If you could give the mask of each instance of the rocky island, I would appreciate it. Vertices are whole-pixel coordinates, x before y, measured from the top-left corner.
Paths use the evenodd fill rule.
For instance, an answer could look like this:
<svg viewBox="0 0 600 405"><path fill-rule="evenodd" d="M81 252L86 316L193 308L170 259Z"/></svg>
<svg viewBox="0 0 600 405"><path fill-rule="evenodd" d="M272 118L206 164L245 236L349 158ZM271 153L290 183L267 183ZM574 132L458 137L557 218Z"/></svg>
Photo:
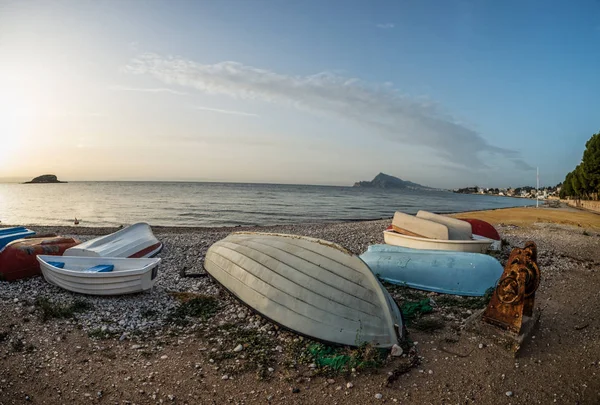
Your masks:
<svg viewBox="0 0 600 405"><path fill-rule="evenodd" d="M59 183L66 183L68 182L60 181L58 180L56 175L50 174L45 174L47 175L43 175L33 178L31 181L23 183L26 184L40 184Z"/></svg>
<svg viewBox="0 0 600 405"><path fill-rule="evenodd" d="M382 173L380 173L371 181L360 181L355 183L353 187L374 188L394 188L403 189L405 188L414 189L431 190L432 188L415 183L414 182L406 181L396 177Z"/></svg>

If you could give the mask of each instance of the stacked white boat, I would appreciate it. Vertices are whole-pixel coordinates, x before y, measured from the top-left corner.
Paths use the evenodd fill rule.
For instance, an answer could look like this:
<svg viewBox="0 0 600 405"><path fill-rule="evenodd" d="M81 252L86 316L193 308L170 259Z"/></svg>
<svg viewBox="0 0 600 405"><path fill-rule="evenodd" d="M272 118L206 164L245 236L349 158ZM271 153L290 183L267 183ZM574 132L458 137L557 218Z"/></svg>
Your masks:
<svg viewBox="0 0 600 405"><path fill-rule="evenodd" d="M111 234L96 238L66 250L63 256L51 256L41 255L37 256L43 276L49 282L70 291L83 294L98 295L116 295L136 293L151 289L156 281L160 259L152 257L161 251L162 245L154 236L149 225L145 223L138 223Z"/></svg>
<svg viewBox="0 0 600 405"><path fill-rule="evenodd" d="M393 219L391 229L384 230L384 239L386 244L416 249L445 250L478 253L485 253L491 246L494 241L484 237L473 238L471 223L465 221L420 210L415 217L401 212L396 212Z"/></svg>
<svg viewBox="0 0 600 405"><path fill-rule="evenodd" d="M502 266L494 257L484 254L494 245L498 246L500 242L483 236L473 234L472 222L477 224L479 229L489 229L489 234L498 235L492 226L479 220L461 220L424 211L419 211L416 216L396 212L390 227L383 232L386 245L372 245L360 257L378 277L388 282L428 291L469 296L483 296L487 290L495 285L503 270Z"/></svg>

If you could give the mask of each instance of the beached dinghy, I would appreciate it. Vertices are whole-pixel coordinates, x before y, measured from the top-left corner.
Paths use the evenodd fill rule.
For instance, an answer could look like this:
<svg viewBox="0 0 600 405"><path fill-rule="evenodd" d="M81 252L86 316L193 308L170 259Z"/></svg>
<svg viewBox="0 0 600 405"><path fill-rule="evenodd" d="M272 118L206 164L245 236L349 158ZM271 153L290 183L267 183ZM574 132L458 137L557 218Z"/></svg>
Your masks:
<svg viewBox="0 0 600 405"><path fill-rule="evenodd" d="M59 256L37 255L44 278L49 282L70 291L83 294L96 295L118 295L135 293L151 289L156 280L160 258L120 258Z"/></svg>
<svg viewBox="0 0 600 405"><path fill-rule="evenodd" d="M435 250L422 250L386 245L372 245L360 257L378 277L390 283L402 285L421 290L458 295L471 296L483 296L489 288L494 287L504 271L499 261L489 255L470 253Z"/></svg>
<svg viewBox="0 0 600 405"><path fill-rule="evenodd" d="M481 253L485 253L490 247L493 241L487 238L463 240L449 240L433 239L409 235L398 232L390 227L384 231L384 240L386 244L416 249L441 250L445 250L462 252Z"/></svg>
<svg viewBox="0 0 600 405"><path fill-rule="evenodd" d="M13 241L35 235L35 232L24 227L12 227L10 228L4 228L0 229L0 251L9 243Z"/></svg>
<svg viewBox="0 0 600 405"><path fill-rule="evenodd" d="M286 328L305 336L330 343L355 346L368 341L378 347L388 348L399 342L403 333L403 326L400 312L396 304L364 262L341 247L332 243L303 236L256 233L235 233L211 246L207 252L204 264L206 271L218 282L242 302L265 317Z"/></svg>
<svg viewBox="0 0 600 405"><path fill-rule="evenodd" d="M20 240L16 240L8 244L0 253L0 280L12 281L42 274L41 273L39 262L35 259L38 254L49 255L55 255L59 256L63 254L65 250L80 243L77 239L51 235L42 237L34 237Z"/></svg>
<svg viewBox="0 0 600 405"><path fill-rule="evenodd" d="M143 258L154 257L161 251L163 246L153 234L149 225L145 223L137 223L111 234L93 239L69 249L65 252L65 256L106 257L133 258Z"/></svg>

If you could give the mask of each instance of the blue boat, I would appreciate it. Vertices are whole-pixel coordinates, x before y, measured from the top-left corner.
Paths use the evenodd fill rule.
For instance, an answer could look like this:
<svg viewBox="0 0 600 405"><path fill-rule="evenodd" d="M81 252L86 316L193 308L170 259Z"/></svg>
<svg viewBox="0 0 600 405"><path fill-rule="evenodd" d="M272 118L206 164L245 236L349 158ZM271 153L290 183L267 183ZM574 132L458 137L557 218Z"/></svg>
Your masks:
<svg viewBox="0 0 600 405"><path fill-rule="evenodd" d="M421 290L464 296L483 296L490 287L494 287L504 271L499 261L492 257L484 254L450 251L414 249L389 245L372 245L360 257L369 267L374 274L384 281Z"/></svg>
<svg viewBox="0 0 600 405"><path fill-rule="evenodd" d="M10 228L6 228L0 229L0 251L9 243L15 240L35 235L35 232L28 229L24 227L14 227Z"/></svg>

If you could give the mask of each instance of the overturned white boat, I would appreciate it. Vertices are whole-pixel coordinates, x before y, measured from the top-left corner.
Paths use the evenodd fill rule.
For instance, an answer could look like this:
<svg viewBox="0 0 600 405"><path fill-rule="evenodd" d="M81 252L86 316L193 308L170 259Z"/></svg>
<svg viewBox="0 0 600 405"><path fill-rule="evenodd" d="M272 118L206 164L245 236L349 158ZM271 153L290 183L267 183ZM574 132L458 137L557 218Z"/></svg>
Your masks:
<svg viewBox="0 0 600 405"><path fill-rule="evenodd" d="M207 252L204 264L206 270L212 277L241 301L265 317L286 328L305 336L326 342L354 346L369 342L379 347L388 348L402 340L403 328L401 313L394 301L365 263L340 246L329 242L301 236L258 233L235 233L211 246Z"/></svg>
<svg viewBox="0 0 600 405"><path fill-rule="evenodd" d="M80 244L65 251L64 256L104 257L135 258L147 258L156 256L162 249L163 246L153 234L150 226L146 223L137 223L111 234L99 237Z"/></svg>
<svg viewBox="0 0 600 405"><path fill-rule="evenodd" d="M156 280L160 258L121 258L85 257L38 255L37 260L39 261L43 276L49 282L70 291L83 294L96 295L118 295L135 293L145 291L152 288Z"/></svg>

